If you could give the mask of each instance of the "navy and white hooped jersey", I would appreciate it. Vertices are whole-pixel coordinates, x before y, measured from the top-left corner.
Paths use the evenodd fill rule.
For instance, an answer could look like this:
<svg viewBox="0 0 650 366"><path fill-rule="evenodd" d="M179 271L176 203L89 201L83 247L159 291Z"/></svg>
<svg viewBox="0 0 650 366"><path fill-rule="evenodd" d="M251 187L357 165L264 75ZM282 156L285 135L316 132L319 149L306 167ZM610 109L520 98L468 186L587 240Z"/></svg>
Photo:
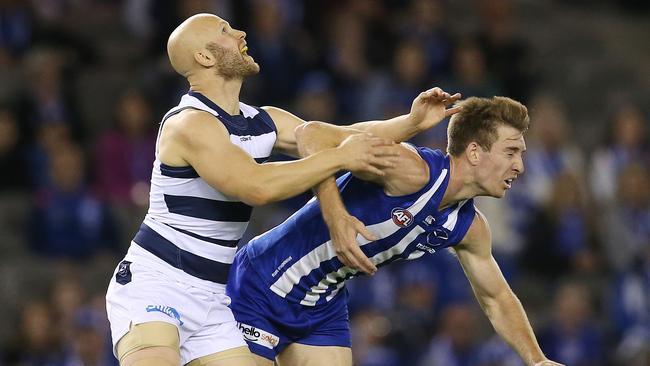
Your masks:
<svg viewBox="0 0 650 366"><path fill-rule="evenodd" d="M230 115L203 95L191 91L182 97L179 105L173 108L163 117L156 145L156 156L152 173L149 210L133 242L166 263L197 278L222 284L226 283L229 270L235 256L237 244L245 232L252 211L252 207L220 192L206 183L191 166L174 167L163 164L158 157L158 145L163 125L168 118L186 109L202 110L210 113L225 126L229 133L231 142L245 151L259 163L265 161L270 155L276 140L277 133L275 124L265 111L240 102L240 115Z"/></svg>
<svg viewBox="0 0 650 366"><path fill-rule="evenodd" d="M385 195L383 187L352 177L349 173L336 180L348 212L363 222L379 239L371 242L359 235L357 239L363 252L379 267L400 259L410 260L458 244L465 235L475 216L473 200L465 200L439 211L439 206L447 187L450 169L450 160L441 151L418 147L418 153L428 164L430 171L430 180L420 191L399 197ZM346 280L360 273L342 264L337 257L329 236L329 232L322 217L318 201L313 199L279 226L253 239L244 247L245 253L270 290L289 301L308 306L320 305L331 300L343 287Z"/></svg>

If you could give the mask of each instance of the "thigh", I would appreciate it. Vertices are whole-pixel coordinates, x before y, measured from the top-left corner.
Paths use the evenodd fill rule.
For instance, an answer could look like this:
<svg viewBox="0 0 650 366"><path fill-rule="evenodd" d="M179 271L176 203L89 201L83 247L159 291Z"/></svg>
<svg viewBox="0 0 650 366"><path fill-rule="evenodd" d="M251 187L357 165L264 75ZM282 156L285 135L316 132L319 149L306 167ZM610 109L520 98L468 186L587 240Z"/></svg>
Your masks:
<svg viewBox="0 0 650 366"><path fill-rule="evenodd" d="M178 330L175 326L165 322L148 322L132 326L130 330L120 339L116 346L116 354L122 366L132 366L136 365L149 366L159 365L163 366L174 365L172 366L180 365L180 343Z"/></svg>
<svg viewBox="0 0 650 366"><path fill-rule="evenodd" d="M278 366L352 366L352 357L351 348L347 347L331 346L316 346L294 343L287 347L278 355L277 360Z"/></svg>
<svg viewBox="0 0 650 366"><path fill-rule="evenodd" d="M251 353L246 346L243 346L201 357L190 362L185 366L259 366Z"/></svg>

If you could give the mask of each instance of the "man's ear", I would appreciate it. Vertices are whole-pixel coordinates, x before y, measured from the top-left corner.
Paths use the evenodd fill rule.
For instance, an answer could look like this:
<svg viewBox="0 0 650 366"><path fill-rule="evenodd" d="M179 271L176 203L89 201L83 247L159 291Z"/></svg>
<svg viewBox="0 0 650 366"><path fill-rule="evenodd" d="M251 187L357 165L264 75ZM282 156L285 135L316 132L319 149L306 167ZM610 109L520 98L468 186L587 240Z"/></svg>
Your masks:
<svg viewBox="0 0 650 366"><path fill-rule="evenodd" d="M469 163L473 166L474 166L478 165L482 157L481 152L482 154L483 150L479 144L475 142L470 142L466 148L465 153L465 155Z"/></svg>
<svg viewBox="0 0 650 366"><path fill-rule="evenodd" d="M213 67L216 61L215 58L212 53L208 50L204 48L194 53L194 58L196 62L205 67Z"/></svg>

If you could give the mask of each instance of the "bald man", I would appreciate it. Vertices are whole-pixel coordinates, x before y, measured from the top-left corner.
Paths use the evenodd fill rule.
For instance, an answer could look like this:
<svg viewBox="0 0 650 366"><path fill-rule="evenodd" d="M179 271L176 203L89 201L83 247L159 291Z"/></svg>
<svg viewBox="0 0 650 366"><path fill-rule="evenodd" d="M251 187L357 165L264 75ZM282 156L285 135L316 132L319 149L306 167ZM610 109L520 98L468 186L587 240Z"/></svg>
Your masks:
<svg viewBox="0 0 650 366"><path fill-rule="evenodd" d="M341 170L383 175L381 168L391 167L391 156L399 154L392 140L403 140L426 128L428 122L448 113L443 107L459 99L459 95L452 96L436 87L417 97L409 114L382 121L361 122L354 125L355 133L337 146L293 162L264 163L273 151L298 156L294 129L306 122L283 110L272 107L253 107L238 101L243 79L259 71L259 65L248 55L244 32L232 28L228 22L214 15L200 14L189 18L174 30L168 40L168 54L172 67L189 81L190 91L162 118L152 176L149 210L124 259L117 266L107 292L107 313L110 321L115 354L123 366L173 365L254 366L254 362L229 308L230 299L225 295L225 286L238 241L244 233L254 206L285 199L305 191ZM357 246L355 238L358 231L372 240L373 236L353 216L342 217L332 238L343 238L336 242L343 262L365 273L372 273L377 269Z"/></svg>

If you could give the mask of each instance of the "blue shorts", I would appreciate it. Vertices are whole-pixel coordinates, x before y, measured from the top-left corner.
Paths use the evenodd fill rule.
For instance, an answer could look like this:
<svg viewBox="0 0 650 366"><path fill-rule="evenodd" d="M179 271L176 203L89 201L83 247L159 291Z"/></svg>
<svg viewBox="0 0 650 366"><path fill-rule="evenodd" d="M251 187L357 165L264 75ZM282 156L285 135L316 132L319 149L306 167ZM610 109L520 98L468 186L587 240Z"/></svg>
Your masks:
<svg viewBox="0 0 650 366"><path fill-rule="evenodd" d="M313 307L290 302L271 291L251 264L245 250L240 250L237 254L230 271L227 292L232 301L230 306L238 325L252 353L274 361L276 356L291 343L297 343L316 346L330 346L351 347L347 302L348 298L347 290L340 291L335 297L325 304Z"/></svg>

